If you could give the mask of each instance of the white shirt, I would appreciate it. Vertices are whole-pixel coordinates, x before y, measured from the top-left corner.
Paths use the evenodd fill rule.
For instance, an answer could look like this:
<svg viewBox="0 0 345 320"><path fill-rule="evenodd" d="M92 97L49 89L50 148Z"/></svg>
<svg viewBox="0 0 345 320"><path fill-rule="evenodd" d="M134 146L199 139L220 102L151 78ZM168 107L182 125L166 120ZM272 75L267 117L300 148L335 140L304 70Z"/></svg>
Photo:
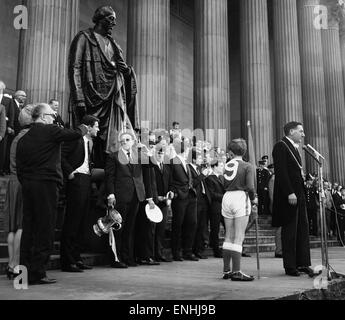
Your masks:
<svg viewBox="0 0 345 320"><path fill-rule="evenodd" d="M197 166L196 165L191 163L191 165L195 170L199 175L200 173L200 171L199 171ZM205 186L204 185L203 181L201 181L202 189L202 194L206 194Z"/></svg>
<svg viewBox="0 0 345 320"><path fill-rule="evenodd" d="M83 138L84 142L84 145L85 155L83 164L77 169L74 171L77 173L89 175L90 174L89 161L89 155L88 144L89 140L88 138L84 136Z"/></svg>
<svg viewBox="0 0 345 320"><path fill-rule="evenodd" d="M286 137L296 149L299 149L300 145L294 142L293 140L286 136Z"/></svg>
<svg viewBox="0 0 345 320"><path fill-rule="evenodd" d="M128 153L130 153L130 157L129 155L130 161L134 160L132 158L132 154L131 150L126 151L125 149L121 148L122 151L125 155L128 160Z"/></svg>

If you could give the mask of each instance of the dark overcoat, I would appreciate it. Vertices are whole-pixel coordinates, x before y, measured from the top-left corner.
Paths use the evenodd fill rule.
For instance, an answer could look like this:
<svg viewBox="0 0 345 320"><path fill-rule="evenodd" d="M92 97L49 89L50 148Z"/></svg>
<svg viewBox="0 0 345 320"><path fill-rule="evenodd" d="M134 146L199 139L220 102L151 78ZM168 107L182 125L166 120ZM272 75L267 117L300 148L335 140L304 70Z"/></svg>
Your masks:
<svg viewBox="0 0 345 320"><path fill-rule="evenodd" d="M273 147L273 157L275 172L274 194L273 199L272 226L276 227L280 227L288 224L297 214L297 209L304 209L306 204L305 197L304 180L301 169L302 165L301 157L299 153L288 139L285 137ZM293 206L288 203L288 196L294 193L297 197L298 201L298 206Z"/></svg>

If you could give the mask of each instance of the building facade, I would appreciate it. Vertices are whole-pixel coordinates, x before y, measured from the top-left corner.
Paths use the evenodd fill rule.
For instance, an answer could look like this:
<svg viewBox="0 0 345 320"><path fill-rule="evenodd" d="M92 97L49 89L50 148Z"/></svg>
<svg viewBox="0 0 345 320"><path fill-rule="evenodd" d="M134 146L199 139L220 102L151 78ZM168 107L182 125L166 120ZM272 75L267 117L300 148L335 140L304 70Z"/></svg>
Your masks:
<svg viewBox="0 0 345 320"><path fill-rule="evenodd" d="M345 39L342 1L332 0L29 0L22 1L1 0L0 20L2 48L0 52L0 78L5 81L10 93L20 88L26 91L30 102L47 101L54 96L61 102L63 117L68 120L69 88L67 78L67 62L69 46L77 31L92 27L92 16L96 8L102 5L111 5L117 13L118 23L114 31L114 37L123 49L128 63L135 68L138 78L138 99L141 119L149 122L150 128L168 128L174 120L179 121L182 128L202 129L207 139L223 147L229 138L246 137L246 123L251 120L256 156L270 155L275 142L283 136L282 126L291 119L305 123L306 141L326 156L325 177L345 182L345 103L344 98L345 58ZM16 30L13 25L14 6L24 4L28 10L28 30ZM308 156L305 160L309 172L317 171L313 162Z"/></svg>

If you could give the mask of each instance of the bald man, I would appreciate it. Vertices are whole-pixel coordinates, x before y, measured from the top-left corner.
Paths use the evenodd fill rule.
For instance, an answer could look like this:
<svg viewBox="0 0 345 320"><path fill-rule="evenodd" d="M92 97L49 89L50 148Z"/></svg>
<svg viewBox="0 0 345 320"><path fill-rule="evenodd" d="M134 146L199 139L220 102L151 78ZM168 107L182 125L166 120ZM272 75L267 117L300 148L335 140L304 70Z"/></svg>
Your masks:
<svg viewBox="0 0 345 320"><path fill-rule="evenodd" d="M17 148L17 173L19 181L22 185L23 199L23 230L20 254L21 264L27 267L28 270L29 284L51 284L56 282L56 280L47 278L46 271L47 265L53 246L55 223L57 210L58 190L58 186L62 184L61 155L61 143L79 139L87 133L87 128L82 126L82 133L75 131L61 128L53 124L55 117L55 113L48 104L39 104L33 109L32 118L34 123L29 131L19 142Z"/></svg>

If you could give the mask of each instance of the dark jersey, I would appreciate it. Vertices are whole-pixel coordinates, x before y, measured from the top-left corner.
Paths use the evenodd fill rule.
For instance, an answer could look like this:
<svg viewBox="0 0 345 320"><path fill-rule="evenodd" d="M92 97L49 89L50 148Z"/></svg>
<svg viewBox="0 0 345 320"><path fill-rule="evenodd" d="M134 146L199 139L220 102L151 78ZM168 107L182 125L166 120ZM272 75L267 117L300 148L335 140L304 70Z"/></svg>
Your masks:
<svg viewBox="0 0 345 320"><path fill-rule="evenodd" d="M225 169L224 177L225 181L225 192L232 191L243 191L248 192L249 198L254 201L255 197L255 170L253 166L249 163L239 160L232 160L226 164Z"/></svg>

